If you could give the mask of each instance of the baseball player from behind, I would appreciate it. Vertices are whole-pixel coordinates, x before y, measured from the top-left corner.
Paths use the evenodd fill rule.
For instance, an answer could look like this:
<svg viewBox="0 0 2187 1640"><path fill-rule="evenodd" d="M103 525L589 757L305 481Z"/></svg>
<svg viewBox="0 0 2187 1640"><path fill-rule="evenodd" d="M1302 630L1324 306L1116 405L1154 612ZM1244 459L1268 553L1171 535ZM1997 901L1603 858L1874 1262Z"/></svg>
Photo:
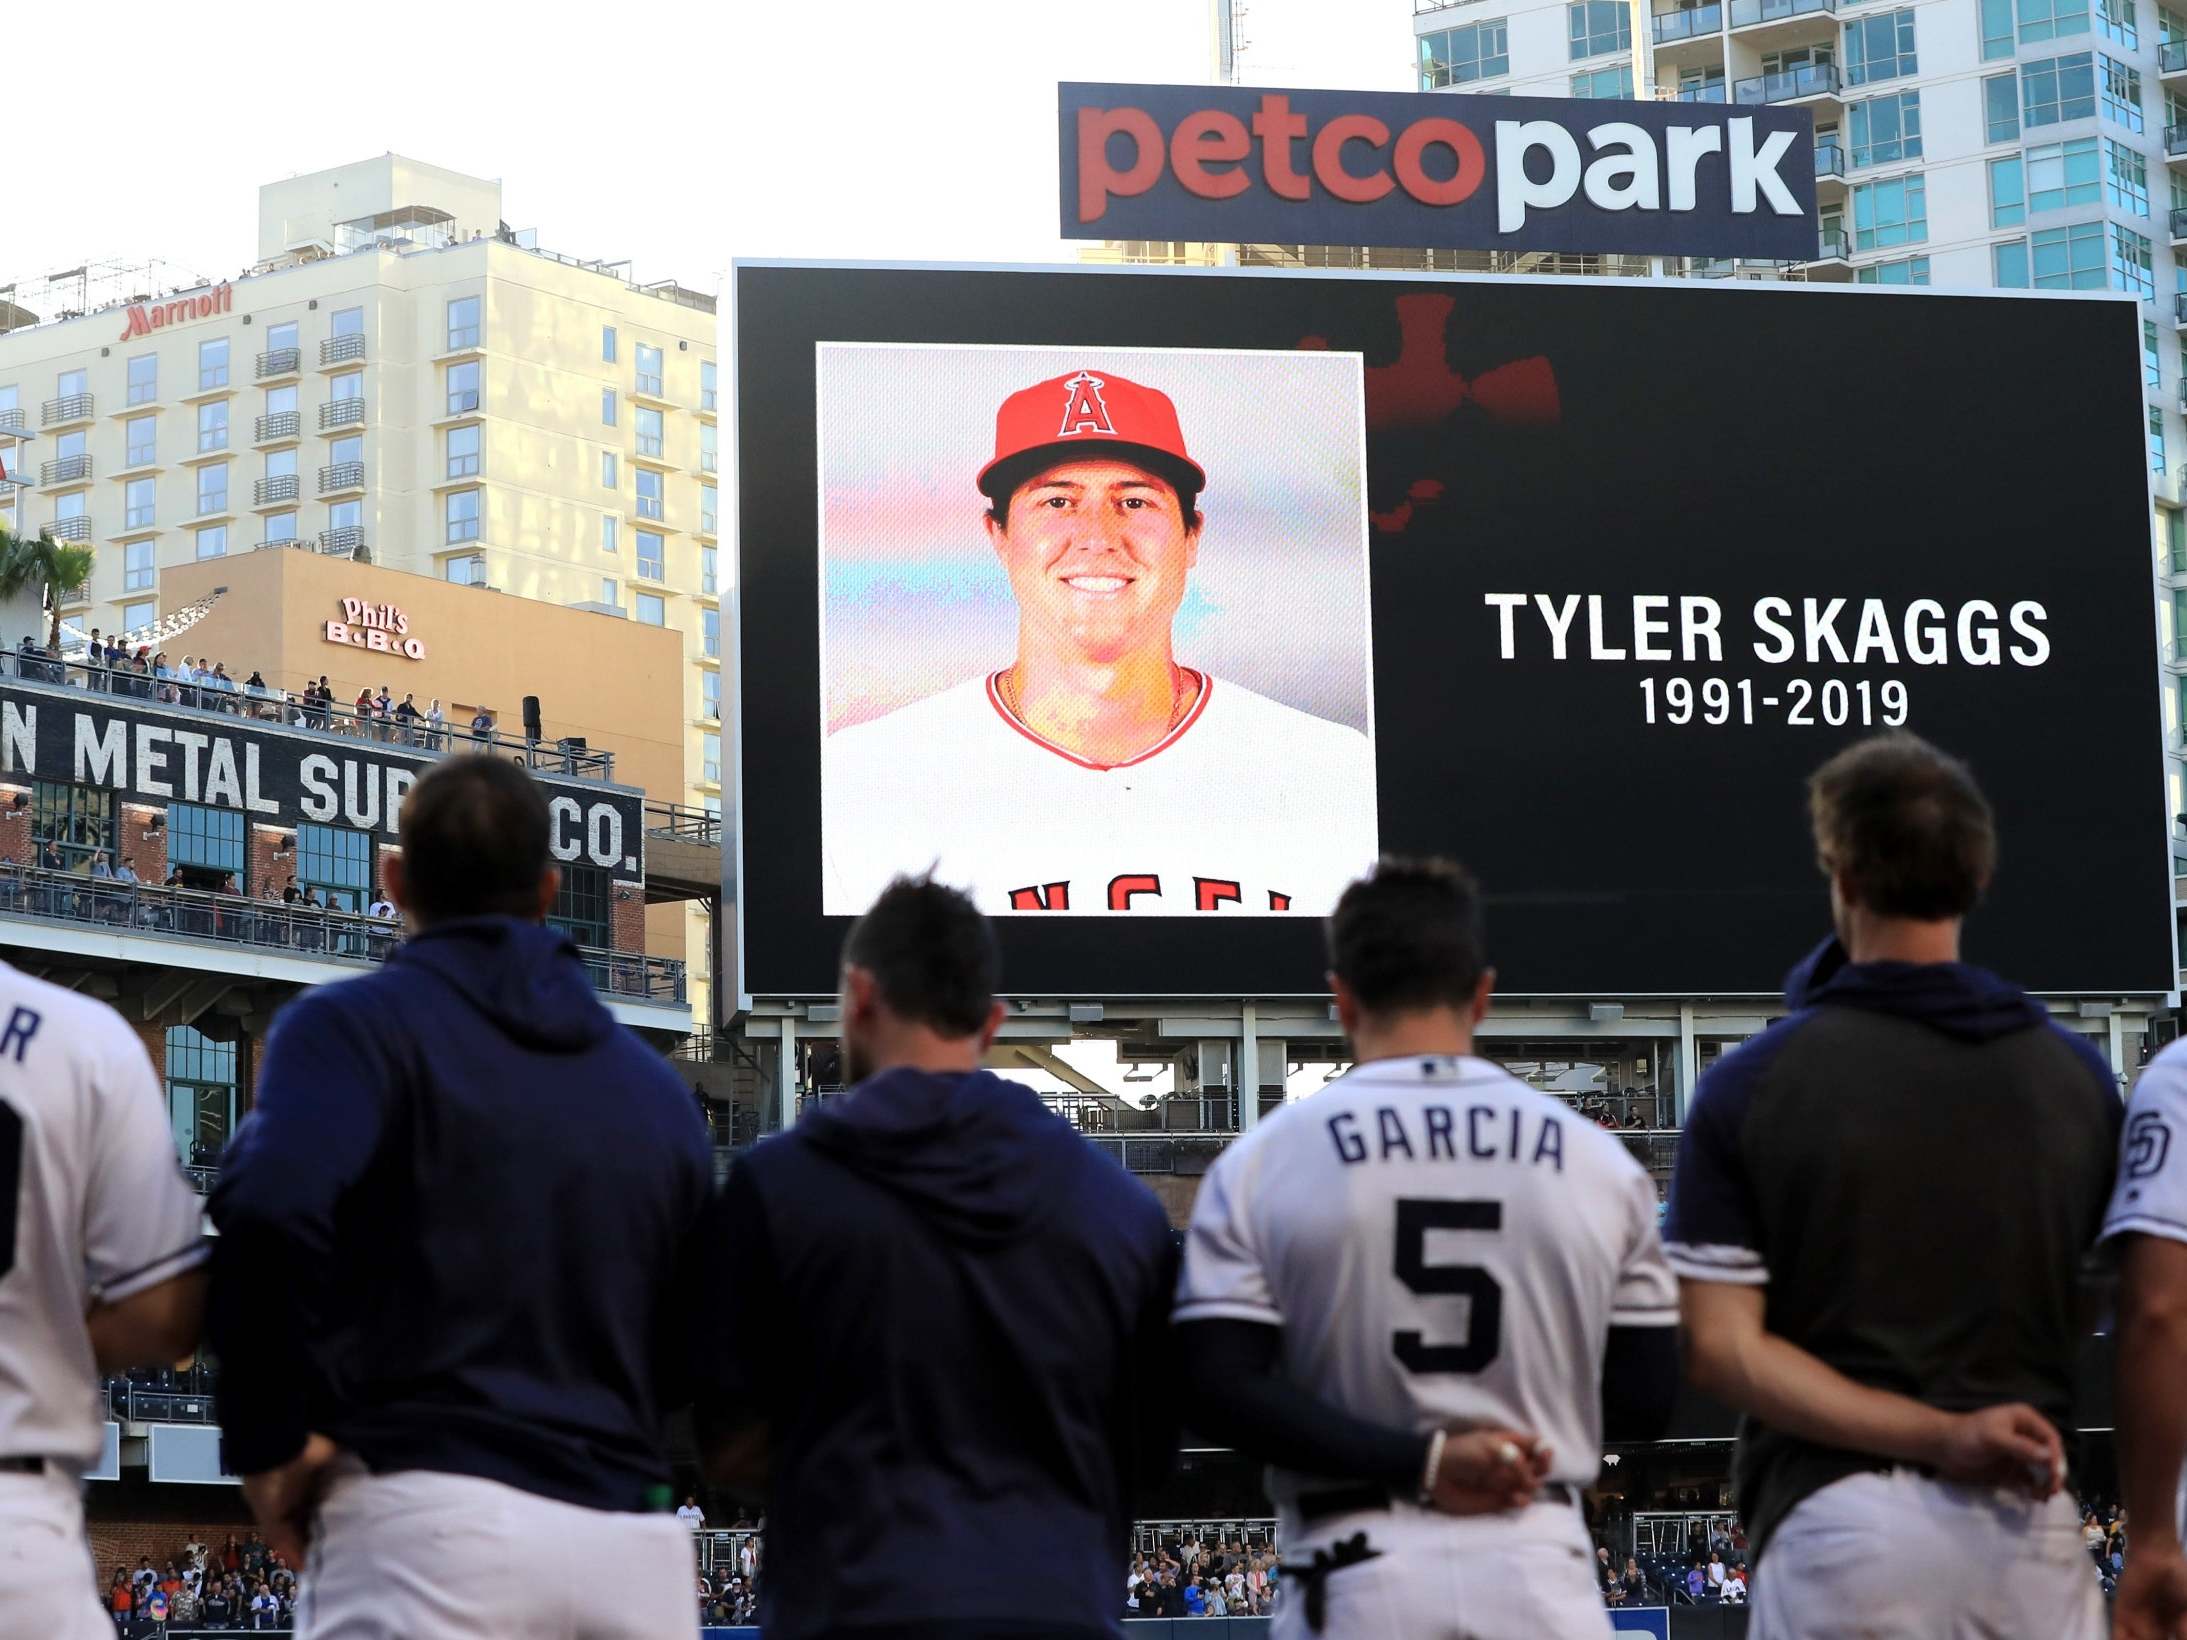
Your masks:
<svg viewBox="0 0 2187 1640"><path fill-rule="evenodd" d="M1202 545L1204 469L1188 454L1175 406L1165 393L1089 366L1011 394L998 411L994 452L976 479L989 504L984 527L1019 606L1018 650L1012 664L828 737L823 751L825 911L855 916L901 871L928 869L970 886L982 910L1079 913L1320 913L1376 852L1375 768L1367 736L1178 662L1172 630Z"/></svg>
<svg viewBox="0 0 2187 1640"><path fill-rule="evenodd" d="M1216 1160L1196 1201L1174 1314L1193 1430L1270 1461L1290 1585L1275 1633L1430 1640L1560 1640L1609 1634L1578 1497L1596 1478L1604 1439L1653 1440L1666 1428L1678 1381L1675 1284L1657 1241L1655 1187L1619 1140L1472 1052L1495 977L1485 962L1478 893L1467 874L1447 863L1386 860L1344 893L1329 924L1330 988L1358 1061L1347 1075L1263 1121Z"/></svg>
<svg viewBox="0 0 2187 1640"><path fill-rule="evenodd" d="M83 1528L80 1475L98 1459L101 1444L100 1375L177 1360L197 1347L207 1250L199 1200L182 1181L160 1087L142 1045L113 1009L0 965L0 1379L0 1635L51 1640L112 1640L115 1628L95 1597Z"/></svg>

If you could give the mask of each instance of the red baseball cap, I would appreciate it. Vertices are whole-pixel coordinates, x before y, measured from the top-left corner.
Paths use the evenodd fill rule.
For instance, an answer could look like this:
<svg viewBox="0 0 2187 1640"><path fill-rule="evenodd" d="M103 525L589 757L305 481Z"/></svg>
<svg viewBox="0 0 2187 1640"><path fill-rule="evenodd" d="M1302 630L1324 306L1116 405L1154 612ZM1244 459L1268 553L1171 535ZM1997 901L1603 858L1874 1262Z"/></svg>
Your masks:
<svg viewBox="0 0 2187 1640"><path fill-rule="evenodd" d="M1097 459L1110 452L1126 457L1153 456L1152 469L1183 491L1205 489L1206 474L1187 452L1175 407L1168 395L1108 372L1081 368L1011 394L997 411L995 453L975 480L981 491L998 500L1037 467L1023 459L1038 455L1051 462L1079 458Z"/></svg>

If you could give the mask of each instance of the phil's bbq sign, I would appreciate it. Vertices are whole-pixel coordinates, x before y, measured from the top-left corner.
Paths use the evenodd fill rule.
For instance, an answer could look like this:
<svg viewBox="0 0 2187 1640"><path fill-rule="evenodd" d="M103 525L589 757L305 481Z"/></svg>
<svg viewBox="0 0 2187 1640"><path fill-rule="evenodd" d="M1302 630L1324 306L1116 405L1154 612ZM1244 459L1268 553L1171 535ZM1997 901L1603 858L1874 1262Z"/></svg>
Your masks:
<svg viewBox="0 0 2187 1640"><path fill-rule="evenodd" d="M1812 115L1800 106L1067 83L1060 90L1061 217L1063 237L1630 253L1804 261L1818 256Z"/></svg>

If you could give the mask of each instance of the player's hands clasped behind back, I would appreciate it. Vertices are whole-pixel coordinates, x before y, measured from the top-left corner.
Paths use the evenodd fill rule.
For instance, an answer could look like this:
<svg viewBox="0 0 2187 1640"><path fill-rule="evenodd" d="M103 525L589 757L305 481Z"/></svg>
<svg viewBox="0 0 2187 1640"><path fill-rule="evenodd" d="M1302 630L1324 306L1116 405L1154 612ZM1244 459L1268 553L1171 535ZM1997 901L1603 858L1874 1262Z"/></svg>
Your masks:
<svg viewBox="0 0 2187 1640"><path fill-rule="evenodd" d="M2113 1614L2115 1640L2187 1640L2187 1557L2176 1543L2168 1546L2148 1545L2135 1541L2118 1585Z"/></svg>
<svg viewBox="0 0 2187 1640"><path fill-rule="evenodd" d="M1432 1506L1443 1512L1458 1515L1476 1515L1526 1507L1533 1502L1549 1471L1552 1450L1535 1436L1514 1430L1451 1428L1445 1442L1431 1492Z"/></svg>
<svg viewBox="0 0 2187 1640"><path fill-rule="evenodd" d="M2052 1423L2028 1404L2010 1403L1944 1417L1931 1462L1942 1479L1970 1485L2007 1487L2040 1501L2055 1494L2062 1483L2065 1465L2061 1438Z"/></svg>

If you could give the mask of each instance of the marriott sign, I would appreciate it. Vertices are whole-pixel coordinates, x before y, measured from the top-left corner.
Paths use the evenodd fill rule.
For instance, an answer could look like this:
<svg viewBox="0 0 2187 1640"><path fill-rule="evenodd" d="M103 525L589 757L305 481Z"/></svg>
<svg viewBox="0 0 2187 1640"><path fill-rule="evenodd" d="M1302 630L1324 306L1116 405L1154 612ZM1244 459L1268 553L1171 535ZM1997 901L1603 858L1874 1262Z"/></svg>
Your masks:
<svg viewBox="0 0 2187 1640"><path fill-rule="evenodd" d="M180 323L232 312L232 284L225 282L195 294L156 303L137 303L130 306L121 340L126 341Z"/></svg>

